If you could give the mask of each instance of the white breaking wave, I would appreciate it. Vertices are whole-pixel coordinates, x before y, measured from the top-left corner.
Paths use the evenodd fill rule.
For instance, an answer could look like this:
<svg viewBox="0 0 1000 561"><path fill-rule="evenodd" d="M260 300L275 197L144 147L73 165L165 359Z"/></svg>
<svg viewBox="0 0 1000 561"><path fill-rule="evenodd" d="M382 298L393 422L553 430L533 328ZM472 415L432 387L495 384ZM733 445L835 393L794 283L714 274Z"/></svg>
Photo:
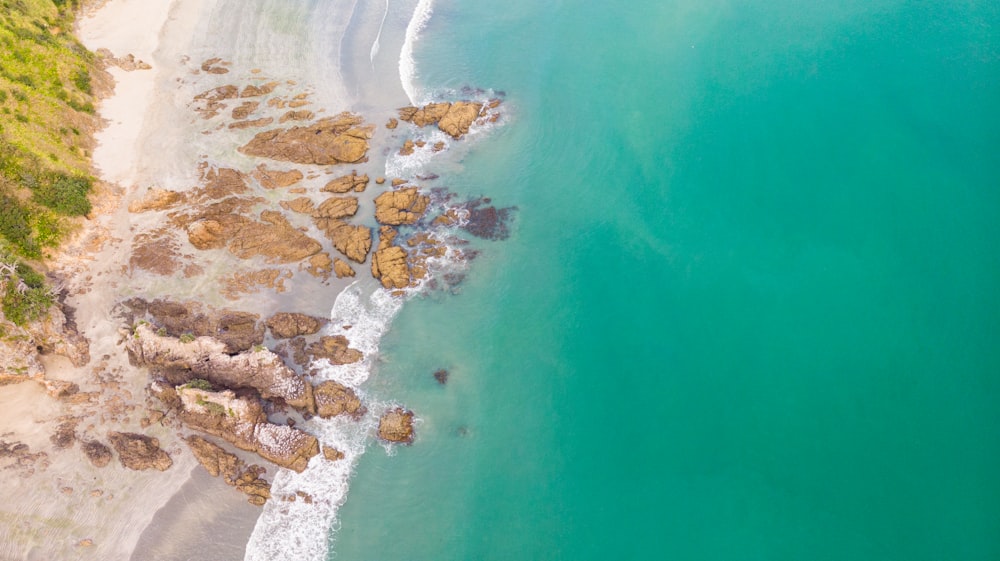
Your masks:
<svg viewBox="0 0 1000 561"><path fill-rule="evenodd" d="M433 12L433 0L419 0L412 17L406 28L405 39L400 53L399 66L401 85L412 105L422 105L422 99L418 99L416 81L416 65L413 55L414 45Z"/></svg>
<svg viewBox="0 0 1000 561"><path fill-rule="evenodd" d="M337 511L346 499L353 467L364 452L371 434L377 430L378 417L372 411L359 420L338 417L330 419L313 418L301 424L301 428L317 437L324 447L336 448L345 454L344 458L334 462L326 460L322 454L313 457L303 474L281 468L273 479L271 489L272 499L267 502L247 545L244 561L324 561L328 551L327 535L338 526ZM385 289L378 288L365 300L360 284L356 281L338 296L331 312L331 323L326 333L332 335L343 335L349 338L351 345L364 353L363 361L347 365L333 365L324 360L313 364L319 367L316 375L317 381L332 380L351 387L364 399L364 394L358 387L368 379L382 338L402 304L402 299L392 297Z"/></svg>
<svg viewBox="0 0 1000 561"><path fill-rule="evenodd" d="M380 49L380 39L385 22L389 12L389 0L386 0L386 5L382 20L381 21L379 29L370 51L370 61L372 65L372 69L374 70L374 59Z"/></svg>

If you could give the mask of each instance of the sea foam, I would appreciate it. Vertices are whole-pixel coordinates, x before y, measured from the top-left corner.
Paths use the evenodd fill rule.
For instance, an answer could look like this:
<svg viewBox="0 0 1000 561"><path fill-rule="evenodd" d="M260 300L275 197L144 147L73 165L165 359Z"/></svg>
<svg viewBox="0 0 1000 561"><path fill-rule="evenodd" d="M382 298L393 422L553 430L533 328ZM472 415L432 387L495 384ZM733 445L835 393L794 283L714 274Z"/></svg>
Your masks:
<svg viewBox="0 0 1000 561"><path fill-rule="evenodd" d="M405 39L401 51L399 61L399 71L402 88L413 105L422 104L424 100L418 95L416 80L417 76L416 65L413 54L415 44L419 37L421 32L429 20L433 12L433 0L420 0L415 8L414 13L406 28Z"/></svg>

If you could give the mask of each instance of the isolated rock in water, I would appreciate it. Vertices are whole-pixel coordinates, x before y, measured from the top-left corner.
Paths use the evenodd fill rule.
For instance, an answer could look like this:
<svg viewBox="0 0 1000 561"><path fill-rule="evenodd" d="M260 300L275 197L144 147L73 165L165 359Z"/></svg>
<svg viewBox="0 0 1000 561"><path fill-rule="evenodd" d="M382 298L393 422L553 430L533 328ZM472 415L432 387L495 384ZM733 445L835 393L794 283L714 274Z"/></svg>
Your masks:
<svg viewBox="0 0 1000 561"><path fill-rule="evenodd" d="M280 339L290 338L302 335L310 335L318 332L327 322L327 320L297 313L278 313L267 320L266 325L270 329L273 336Z"/></svg>
<svg viewBox="0 0 1000 561"><path fill-rule="evenodd" d="M357 213L359 206L357 197L331 197L320 204L314 211L312 215L315 218L320 218L339 219L353 216Z"/></svg>
<svg viewBox="0 0 1000 561"><path fill-rule="evenodd" d="M438 383L443 385L447 383L449 376L449 372L444 369L440 369L435 371L433 375L435 379Z"/></svg>
<svg viewBox="0 0 1000 561"><path fill-rule="evenodd" d="M353 277L355 276L355 272L351 266L346 262L338 258L334 260L333 268L334 272L338 278Z"/></svg>
<svg viewBox="0 0 1000 561"><path fill-rule="evenodd" d="M255 101L247 101L234 108L231 113L231 117L235 120L240 120L245 119L255 111L257 110L260 104Z"/></svg>
<svg viewBox="0 0 1000 561"><path fill-rule="evenodd" d="M299 121L308 121L313 119L315 115L312 111L306 110L293 110L287 112L280 117L279 123L284 123L290 120Z"/></svg>
<svg viewBox="0 0 1000 561"><path fill-rule="evenodd" d="M180 418L190 427L221 437L240 449L257 453L266 460L298 472L303 471L307 466L309 459L320 452L318 439L294 427L269 423L259 401L251 397L238 397L233 391L212 392L190 387L165 388L156 383L152 389L166 402L172 401L169 395L172 391L181 406Z"/></svg>
<svg viewBox="0 0 1000 561"><path fill-rule="evenodd" d="M394 225L414 224L425 212L430 201L428 196L419 194L417 187L409 187L383 193L375 199L376 210L375 215L377 221L383 224Z"/></svg>
<svg viewBox="0 0 1000 561"><path fill-rule="evenodd" d="M259 86L253 85L253 84L245 86L245 87L239 95L240 98L257 97L271 93L280 82L270 82Z"/></svg>
<svg viewBox="0 0 1000 561"><path fill-rule="evenodd" d="M210 337L199 337L189 341L182 339L158 335L149 325L138 325L132 337L126 337L125 346L133 365L185 370L190 372L190 378L201 378L219 386L230 388L254 388L266 399L280 398L293 407L308 411L315 409L311 385L287 366L277 355L265 348L261 348L230 355L222 343Z"/></svg>
<svg viewBox="0 0 1000 561"><path fill-rule="evenodd" d="M297 183L303 179L303 173L295 169L285 171L269 169L264 164L260 164L251 174L262 186L268 189L281 188L289 187Z"/></svg>
<svg viewBox="0 0 1000 561"><path fill-rule="evenodd" d="M356 171L350 174L332 180L322 187L322 191L337 193L346 193L352 191L360 193L364 191L369 181L368 175L357 175Z"/></svg>
<svg viewBox="0 0 1000 561"><path fill-rule="evenodd" d="M408 444L412 443L414 438L413 421L414 413L398 406L397 408L387 411L380 419L378 431L379 438L391 442Z"/></svg>
<svg viewBox="0 0 1000 561"><path fill-rule="evenodd" d="M411 123L419 127L436 124L446 115L451 105L450 103L445 102L443 103L431 103L421 108L413 107L412 106L399 109L400 119Z"/></svg>
<svg viewBox="0 0 1000 561"><path fill-rule="evenodd" d="M108 437L112 445L117 452L122 465L128 469L137 470L155 469L163 472L172 465L172 461L167 453L159 448L159 440L141 434L131 433L109 432Z"/></svg>
<svg viewBox="0 0 1000 561"><path fill-rule="evenodd" d="M379 280L386 289L400 289L408 287L411 282L411 273L406 252L403 248L392 244L397 234L395 230L388 226L383 226L380 230L380 240L378 248L372 256L371 269L373 277Z"/></svg>
<svg viewBox="0 0 1000 561"><path fill-rule="evenodd" d="M371 229L365 226L347 224L339 219L317 218L313 220L318 228L323 231L332 242L336 249L350 259L358 263L364 263L371 246Z"/></svg>
<svg viewBox="0 0 1000 561"><path fill-rule="evenodd" d="M480 112L482 108L481 104L470 102L456 102L451 105L447 113L439 120L438 125L439 129L457 139L469 132L470 127L480 116Z"/></svg>
<svg viewBox="0 0 1000 561"><path fill-rule="evenodd" d="M353 390L334 381L325 381L313 388L317 407L317 412L323 419L345 414L357 418L365 412L361 401Z"/></svg>
<svg viewBox="0 0 1000 561"><path fill-rule="evenodd" d="M250 142L239 149L241 153L251 156L261 157L304 164L321 165L331 165L339 163L356 163L363 160L368 149L368 140L372 137L373 127L369 125L361 126L364 120L359 116L347 113L342 113L336 116L319 120L312 125L267 131L257 134Z"/></svg>
<svg viewBox="0 0 1000 561"><path fill-rule="evenodd" d="M490 203L490 199L480 199L467 204L463 207L467 212L467 218L463 227L468 232L480 238L492 240L500 240L508 238L510 234L509 223L517 207L497 208L493 206L484 206Z"/></svg>
<svg viewBox="0 0 1000 561"><path fill-rule="evenodd" d="M322 359L326 359L335 365L351 364L362 360L363 354L359 351L349 347L349 341L342 335L324 336L307 347L307 352L311 355L314 360Z"/></svg>
<svg viewBox="0 0 1000 561"><path fill-rule="evenodd" d="M414 154L415 147L414 142L409 139L405 140L403 145L399 151L398 154L402 156L406 156Z"/></svg>
<svg viewBox="0 0 1000 561"><path fill-rule="evenodd" d="M97 441L88 441L82 443L81 448L89 460L95 467L102 468L108 465L112 458L111 450L105 445Z"/></svg>
<svg viewBox="0 0 1000 561"><path fill-rule="evenodd" d="M344 458L345 456L344 452L340 451L339 449L328 447L323 447L322 451L325 458L330 461L338 461Z"/></svg>
<svg viewBox="0 0 1000 561"><path fill-rule="evenodd" d="M397 128L398 124L398 120L394 118L390 118L386 124L385 126L386 128L391 130Z"/></svg>

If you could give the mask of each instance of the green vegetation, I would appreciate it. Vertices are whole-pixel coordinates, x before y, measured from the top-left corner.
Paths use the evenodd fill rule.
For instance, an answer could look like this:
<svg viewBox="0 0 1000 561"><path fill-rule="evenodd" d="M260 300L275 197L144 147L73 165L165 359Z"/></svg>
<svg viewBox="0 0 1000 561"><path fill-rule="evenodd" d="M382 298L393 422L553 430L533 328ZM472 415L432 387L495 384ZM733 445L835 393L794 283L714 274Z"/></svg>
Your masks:
<svg viewBox="0 0 1000 561"><path fill-rule="evenodd" d="M54 298L42 275L23 262L17 261L11 254L0 255L0 282L2 284L2 310L6 319L17 325L22 326L29 322L44 316L49 308L54 302Z"/></svg>
<svg viewBox="0 0 1000 561"><path fill-rule="evenodd" d="M89 169L88 137L79 133L94 128L94 96L91 76L96 60L70 33L78 0L0 0L0 113L7 116L0 123L0 250L30 260L43 259L45 248L55 247L74 224L73 217L86 215L92 210L88 198L92 185Z"/></svg>
<svg viewBox="0 0 1000 561"><path fill-rule="evenodd" d="M195 336L193 334L189 333L183 333L179 338L180 342L183 343L189 343L194 341L195 340Z"/></svg>
<svg viewBox="0 0 1000 561"><path fill-rule="evenodd" d="M198 378L196 378L191 380L191 381L184 385L184 387L189 388L199 389L205 391L212 391L212 387L211 383L206 380Z"/></svg>

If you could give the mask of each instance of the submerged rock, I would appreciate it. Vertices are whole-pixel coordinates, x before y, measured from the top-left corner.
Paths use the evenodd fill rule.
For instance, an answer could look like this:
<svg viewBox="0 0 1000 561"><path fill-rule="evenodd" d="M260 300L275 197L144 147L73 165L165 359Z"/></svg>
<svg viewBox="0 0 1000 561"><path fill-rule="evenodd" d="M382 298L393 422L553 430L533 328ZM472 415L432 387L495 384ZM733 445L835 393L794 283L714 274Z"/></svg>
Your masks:
<svg viewBox="0 0 1000 561"><path fill-rule="evenodd" d="M108 432L108 437L112 445L118 454L122 466L134 470L144 470L153 469L164 471L172 465L172 461L169 455L159 447L159 441L155 438L135 433Z"/></svg>

